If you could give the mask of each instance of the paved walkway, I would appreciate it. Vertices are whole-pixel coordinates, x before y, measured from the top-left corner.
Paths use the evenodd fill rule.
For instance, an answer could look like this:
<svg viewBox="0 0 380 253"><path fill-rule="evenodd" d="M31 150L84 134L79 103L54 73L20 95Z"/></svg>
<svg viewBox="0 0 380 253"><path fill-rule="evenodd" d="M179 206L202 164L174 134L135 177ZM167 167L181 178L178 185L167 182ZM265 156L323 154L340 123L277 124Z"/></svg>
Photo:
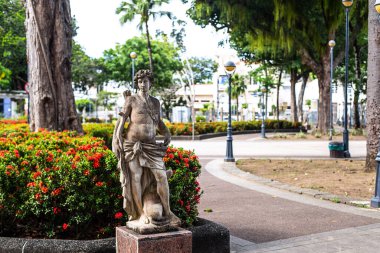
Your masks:
<svg viewBox="0 0 380 253"><path fill-rule="evenodd" d="M200 217L215 221L229 228L231 236L231 252L327 252L379 252L380 244L380 211L375 209L368 209L339 204L314 198L304 194L297 194L281 189L270 187L240 171L231 163L224 163L225 139L188 142L174 142L174 146L181 146L187 149L194 149L199 156L203 165L203 170L200 181L204 194L200 207ZM274 157L328 157L327 145L328 141L276 141L264 140L250 135L243 139L234 141L235 156L239 157L262 156L261 154ZM363 157L365 153L365 142L350 142L350 149L352 156ZM294 149L298 150L300 156L296 155ZM203 212L209 208L213 212Z"/></svg>

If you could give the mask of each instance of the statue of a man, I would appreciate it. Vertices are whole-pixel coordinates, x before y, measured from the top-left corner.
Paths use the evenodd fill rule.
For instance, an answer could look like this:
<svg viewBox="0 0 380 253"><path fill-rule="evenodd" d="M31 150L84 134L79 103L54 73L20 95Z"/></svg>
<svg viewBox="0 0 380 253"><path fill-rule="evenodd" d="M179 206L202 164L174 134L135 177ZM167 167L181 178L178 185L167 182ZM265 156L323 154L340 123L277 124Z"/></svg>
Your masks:
<svg viewBox="0 0 380 253"><path fill-rule="evenodd" d="M171 137L170 133L160 117L160 104L157 99L149 95L149 91L153 81L152 73L148 70L139 70L135 76L135 84L139 89L136 95L131 95L129 91L124 92L125 103L114 131L113 140L113 151L117 156L119 161L117 166L120 170L120 180L122 185L124 202L123 207L129 216L129 223L133 222L134 226L143 226L147 224L160 225L165 225L169 223L178 225L179 219L171 212L169 202L169 190L166 170L162 159L164 156ZM165 137L163 143L156 143L156 130ZM128 117L129 121L125 136L123 134L124 126Z"/></svg>

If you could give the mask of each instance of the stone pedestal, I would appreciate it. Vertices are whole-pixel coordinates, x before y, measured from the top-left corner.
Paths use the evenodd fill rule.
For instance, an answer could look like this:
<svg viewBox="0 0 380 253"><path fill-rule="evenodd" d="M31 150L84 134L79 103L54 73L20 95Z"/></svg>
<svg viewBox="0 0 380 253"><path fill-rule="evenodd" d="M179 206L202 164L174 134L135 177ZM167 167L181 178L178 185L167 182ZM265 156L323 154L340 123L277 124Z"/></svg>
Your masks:
<svg viewBox="0 0 380 253"><path fill-rule="evenodd" d="M192 253L192 234L189 230L180 229L176 231L154 234L141 235L125 227L116 227L116 252L119 253Z"/></svg>

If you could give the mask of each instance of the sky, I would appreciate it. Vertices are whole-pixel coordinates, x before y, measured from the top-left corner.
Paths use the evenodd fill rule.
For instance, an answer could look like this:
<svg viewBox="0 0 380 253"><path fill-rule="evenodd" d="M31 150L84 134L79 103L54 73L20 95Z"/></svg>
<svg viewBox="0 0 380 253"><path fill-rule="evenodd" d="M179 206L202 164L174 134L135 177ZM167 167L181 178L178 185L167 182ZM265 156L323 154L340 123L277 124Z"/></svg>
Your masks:
<svg viewBox="0 0 380 253"><path fill-rule="evenodd" d="M103 51L115 47L116 43L122 44L128 39L141 34L137 27L137 20L121 25L119 20L120 16L114 12L123 0L71 0L71 14L77 19L78 33L74 39L84 48L86 53L91 57L98 57L102 56ZM221 32L216 32L214 28L210 26L203 29L199 26L195 25L193 21L185 15L187 7L178 0L172 0L170 4L163 6L160 10L170 11L177 17L187 22L186 30L185 45L187 49L186 56L189 57L193 56L213 58L217 55L233 55L235 51L226 46L224 48L218 47L218 42L227 39L228 35ZM167 17L161 17L154 21L150 21L150 32L153 36L158 29L169 32L171 29L171 23Z"/></svg>

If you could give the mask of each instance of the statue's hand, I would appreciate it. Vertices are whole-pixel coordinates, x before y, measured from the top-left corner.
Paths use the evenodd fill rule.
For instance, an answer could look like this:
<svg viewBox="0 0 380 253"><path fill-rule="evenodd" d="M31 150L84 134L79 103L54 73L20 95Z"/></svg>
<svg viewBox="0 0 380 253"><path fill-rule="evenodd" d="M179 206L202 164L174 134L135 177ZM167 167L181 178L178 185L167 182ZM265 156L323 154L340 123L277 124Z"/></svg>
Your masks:
<svg viewBox="0 0 380 253"><path fill-rule="evenodd" d="M129 90L125 90L123 93L123 95L125 99L129 96L131 96L131 91Z"/></svg>
<svg viewBox="0 0 380 253"><path fill-rule="evenodd" d="M168 146L169 145L171 141L171 137L170 136L166 136L163 143L164 146Z"/></svg>

